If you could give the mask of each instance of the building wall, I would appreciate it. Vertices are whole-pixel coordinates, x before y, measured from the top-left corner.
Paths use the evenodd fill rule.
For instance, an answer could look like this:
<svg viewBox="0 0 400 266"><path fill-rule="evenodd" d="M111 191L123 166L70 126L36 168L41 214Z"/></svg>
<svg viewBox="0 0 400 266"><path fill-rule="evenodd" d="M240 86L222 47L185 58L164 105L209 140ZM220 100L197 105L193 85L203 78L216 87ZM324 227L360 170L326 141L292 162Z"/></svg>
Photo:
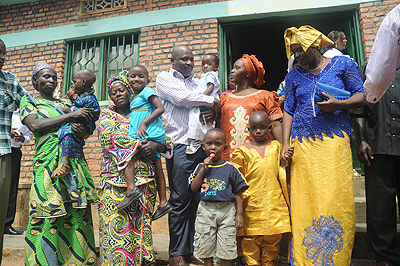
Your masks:
<svg viewBox="0 0 400 266"><path fill-rule="evenodd" d="M3 34L31 30L40 29L84 22L113 17L158 10L186 6L218 2L223 2L228 0L127 0L126 8L117 8L114 10L94 13L87 15L81 13L81 8L80 1L74 0L61 1L57 0L44 0L31 3L25 3L0 7L0 24Z"/></svg>
<svg viewBox="0 0 400 266"><path fill-rule="evenodd" d="M376 2L360 4L359 13L361 34L364 48L365 59L368 60L372 48L375 37L382 22L387 13L400 3L400 0L391 0L389 1L376 1Z"/></svg>
<svg viewBox="0 0 400 266"><path fill-rule="evenodd" d="M52 0L44 0L42 1L6 6L0 6L0 25L3 34L7 34L24 31L51 27L131 14L181 6L194 5L225 1L219 0L127 0L127 7L123 9L83 16L80 13L79 0L56 1ZM154 88L157 74L162 71L167 71L170 67L170 53L173 46L177 44L186 44L192 49L195 57L195 73L201 73L200 62L201 56L208 52L218 53L218 20L214 18L189 21L141 28L140 33L140 63L148 68L151 81L150 86ZM4 69L13 72L18 78L31 95L35 93L31 83L30 74L37 63L45 61L55 66L59 77L59 88L62 87L62 80L65 60L66 42L62 41L10 48L6 51L8 57ZM400 0L360 4L359 14L361 30L365 52L365 58L368 59L377 30L386 13L398 4ZM97 140L97 131L87 141L84 151L90 169L95 180L99 177L100 169L101 147ZM21 174L22 182L28 182L32 175L32 163L34 151L34 143L32 141L22 149L23 155Z"/></svg>
<svg viewBox="0 0 400 266"><path fill-rule="evenodd" d="M217 19L211 19L209 20L203 20L187 22L144 28L141 30L140 37L140 50L139 54L140 58L140 63L145 66L149 72L150 82L149 86L155 89L156 76L162 71L168 71L171 66L170 55L173 46L180 44L189 46L192 50L195 63L194 72L199 78L201 71L201 59L204 54L209 53L214 53L218 54L218 23Z"/></svg>

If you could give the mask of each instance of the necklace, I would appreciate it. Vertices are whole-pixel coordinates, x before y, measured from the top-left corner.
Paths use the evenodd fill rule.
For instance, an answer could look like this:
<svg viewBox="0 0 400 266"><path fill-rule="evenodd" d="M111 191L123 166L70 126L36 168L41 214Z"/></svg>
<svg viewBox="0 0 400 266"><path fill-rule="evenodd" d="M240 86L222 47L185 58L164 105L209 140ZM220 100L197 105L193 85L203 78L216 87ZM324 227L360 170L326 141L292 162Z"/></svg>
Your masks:
<svg viewBox="0 0 400 266"><path fill-rule="evenodd" d="M327 58L323 57L324 59L323 63L319 66L316 68L311 70L311 68L310 70L307 64L307 69L309 72L313 72L322 68L325 64L326 59Z"/></svg>

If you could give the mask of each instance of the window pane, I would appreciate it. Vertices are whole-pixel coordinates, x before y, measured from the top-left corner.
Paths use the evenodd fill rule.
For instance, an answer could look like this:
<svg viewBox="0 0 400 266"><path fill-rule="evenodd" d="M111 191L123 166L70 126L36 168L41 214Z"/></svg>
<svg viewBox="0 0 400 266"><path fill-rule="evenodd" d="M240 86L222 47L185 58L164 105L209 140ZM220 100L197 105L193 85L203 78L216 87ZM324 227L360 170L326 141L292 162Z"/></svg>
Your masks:
<svg viewBox="0 0 400 266"><path fill-rule="evenodd" d="M138 34L131 34L127 35L101 38L94 40L88 40L73 42L67 44L68 54L66 60L65 85L64 93L73 86L72 78L73 74L82 69L90 69L96 74L96 83L93 85L99 100L107 100L108 98L106 84L108 79L125 69L128 69L138 63Z"/></svg>
<svg viewBox="0 0 400 266"><path fill-rule="evenodd" d="M129 35L114 37L112 37L107 40L108 52L108 60L106 80L114 76L119 73L123 70L129 70L133 65L137 64L138 60L138 34L133 34ZM106 98L106 95L102 96Z"/></svg>

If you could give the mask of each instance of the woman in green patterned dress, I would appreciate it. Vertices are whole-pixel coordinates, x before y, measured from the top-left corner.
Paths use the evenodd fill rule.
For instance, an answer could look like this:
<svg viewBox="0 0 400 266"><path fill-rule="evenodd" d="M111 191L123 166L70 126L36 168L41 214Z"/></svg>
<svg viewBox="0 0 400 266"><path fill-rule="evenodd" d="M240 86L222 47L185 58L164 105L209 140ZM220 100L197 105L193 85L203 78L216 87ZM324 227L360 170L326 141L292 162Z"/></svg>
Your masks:
<svg viewBox="0 0 400 266"><path fill-rule="evenodd" d="M25 241L25 265L47 265L51 266L58 265L95 265L96 257L90 204L97 200L94 184L84 157L78 158L70 158L71 170L70 174L77 176L73 178L51 178L51 174L56 168L62 156L57 131L61 125L71 119L77 119L81 118L90 119L91 113L84 108L65 115L62 109L70 101L66 99L54 99L53 94L57 84L57 74L53 67L45 63L39 63L33 71L32 78L33 87L40 93L36 98L28 94L22 98L20 108L21 120L34 133L36 150L33 161L33 170L34 174L29 199L29 221ZM73 126L76 135L83 138L85 134L83 126L75 124ZM77 180L77 182L66 182L66 180Z"/></svg>

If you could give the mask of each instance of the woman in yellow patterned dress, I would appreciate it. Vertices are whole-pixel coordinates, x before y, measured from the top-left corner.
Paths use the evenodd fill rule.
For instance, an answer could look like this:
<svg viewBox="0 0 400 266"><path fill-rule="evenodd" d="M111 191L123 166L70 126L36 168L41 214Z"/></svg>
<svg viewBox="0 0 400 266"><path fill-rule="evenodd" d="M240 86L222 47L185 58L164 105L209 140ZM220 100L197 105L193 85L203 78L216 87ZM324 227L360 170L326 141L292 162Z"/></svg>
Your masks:
<svg viewBox="0 0 400 266"><path fill-rule="evenodd" d="M154 165L143 157L152 159L155 154L143 156L147 148L138 139L134 139L128 136L130 108L129 102L130 92L126 78L121 74L108 81L109 95L115 106L105 109L101 112L98 127L99 140L103 150L100 181L99 186L99 194L100 265L121 266L131 266L151 264L155 262L151 228L151 219L154 209L157 191L155 181ZM121 203L126 194L127 186L124 174L124 169L132 159L135 167L135 185L143 191L142 196L127 208L119 211L117 205ZM164 152L173 147L168 144L153 143L159 152ZM160 153L165 156L172 155Z"/></svg>
<svg viewBox="0 0 400 266"><path fill-rule="evenodd" d="M353 189L353 173L350 140L351 130L348 109L359 107L363 102L363 84L359 74L357 66L353 60L342 56L326 58L319 53L319 49L332 43L325 35L309 26L303 26L298 29L294 27L285 30L286 49L288 60L293 52L296 60L301 64L286 75L285 107L283 121L283 146L280 159L285 166L287 162L284 153L289 147L292 139L297 139L294 143L294 152L291 168L291 205L292 239L290 251L290 265L314 266L318 265L325 266L350 266L355 233L355 209ZM345 100L338 100L317 90L316 81L347 92L351 97ZM327 100L323 102L314 102L316 92Z"/></svg>
<svg viewBox="0 0 400 266"><path fill-rule="evenodd" d="M33 86L40 94L36 97L28 94L21 99L21 120L34 133L36 150L33 161L33 169L34 175L29 197L29 221L25 241L25 265L67 265L71 266L82 265L95 265L96 259L91 210L90 204L97 200L94 184L84 157L76 158L70 158L71 170L70 175L75 175L75 178L51 178L51 174L56 168L62 157L57 131L61 125L71 119L86 118L91 118L90 112L84 108L69 114L63 114L62 108L67 103L71 104L70 100L58 100L53 97L53 93L57 85L57 74L53 67L45 63L39 63L33 71L32 78ZM83 128L73 124L74 131L80 138L86 134ZM76 180L79 182L68 182L68 180Z"/></svg>
<svg viewBox="0 0 400 266"><path fill-rule="evenodd" d="M281 142L282 138L282 129L280 120L283 115L280 107L277 93L259 89L264 82L264 77L265 71L262 63L253 55L245 54L235 62L229 78L230 82L235 83L237 89L228 93L225 93L220 96L221 110L220 120L217 126L226 133L228 149L223 153L222 158L230 162L234 149L247 142L250 142L252 139L247 129L249 116L255 111L266 111L269 117L272 127L272 133L275 139Z"/></svg>

